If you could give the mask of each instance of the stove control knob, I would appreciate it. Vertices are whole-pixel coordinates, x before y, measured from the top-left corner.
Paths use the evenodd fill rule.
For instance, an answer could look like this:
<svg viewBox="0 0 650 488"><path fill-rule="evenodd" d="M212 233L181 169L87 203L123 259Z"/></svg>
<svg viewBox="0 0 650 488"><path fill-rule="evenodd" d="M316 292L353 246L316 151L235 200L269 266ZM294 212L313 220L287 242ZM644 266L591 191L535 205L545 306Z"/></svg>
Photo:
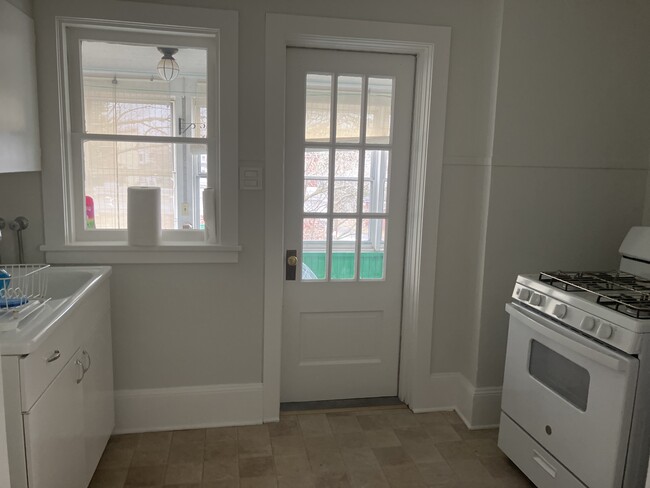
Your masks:
<svg viewBox="0 0 650 488"><path fill-rule="evenodd" d="M556 304L553 310L553 316L554 314L557 318L561 319L565 317L567 313L567 309L566 305L562 304Z"/></svg>
<svg viewBox="0 0 650 488"><path fill-rule="evenodd" d="M537 306L543 304L544 298L543 296L537 293L533 293L530 299L530 304Z"/></svg>
<svg viewBox="0 0 650 488"><path fill-rule="evenodd" d="M607 339L611 337L613 333L613 329L612 329L611 325L605 323L601 323L595 335L599 338L603 339Z"/></svg>
<svg viewBox="0 0 650 488"><path fill-rule="evenodd" d="M581 329L589 331L594 329L596 322L594 318L589 316L585 316L587 317L584 317L580 325Z"/></svg>
<svg viewBox="0 0 650 488"><path fill-rule="evenodd" d="M531 294L530 290L529 290L525 288L520 288L517 293L519 299L520 299L524 301L528 301L528 298L529 300Z"/></svg>

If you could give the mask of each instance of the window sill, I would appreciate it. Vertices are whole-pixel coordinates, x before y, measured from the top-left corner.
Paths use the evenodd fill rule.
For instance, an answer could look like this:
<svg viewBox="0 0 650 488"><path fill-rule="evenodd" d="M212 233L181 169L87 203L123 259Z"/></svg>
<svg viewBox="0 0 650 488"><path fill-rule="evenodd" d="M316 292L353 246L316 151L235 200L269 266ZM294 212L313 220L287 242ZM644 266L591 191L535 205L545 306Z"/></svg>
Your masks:
<svg viewBox="0 0 650 488"><path fill-rule="evenodd" d="M45 253L47 262L53 264L174 264L209 263L237 263L242 246L230 246L212 245L201 242L166 242L159 245L150 247L130 246L126 243L116 242L89 242L87 243L78 243L60 246L42 245L39 249Z"/></svg>

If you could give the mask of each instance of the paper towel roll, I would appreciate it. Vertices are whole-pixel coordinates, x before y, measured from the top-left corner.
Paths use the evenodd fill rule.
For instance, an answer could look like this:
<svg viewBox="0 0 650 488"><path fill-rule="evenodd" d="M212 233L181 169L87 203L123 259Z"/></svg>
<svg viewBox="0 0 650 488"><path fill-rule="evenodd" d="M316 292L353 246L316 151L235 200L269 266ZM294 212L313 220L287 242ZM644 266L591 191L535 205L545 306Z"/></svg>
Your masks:
<svg viewBox="0 0 650 488"><path fill-rule="evenodd" d="M128 187L128 244L134 246L155 246L159 244L161 239L161 191L159 187Z"/></svg>
<svg viewBox="0 0 650 488"><path fill-rule="evenodd" d="M205 188L203 192L203 213L205 228L205 241L211 244L217 244L216 227L216 199L215 190L212 188Z"/></svg>

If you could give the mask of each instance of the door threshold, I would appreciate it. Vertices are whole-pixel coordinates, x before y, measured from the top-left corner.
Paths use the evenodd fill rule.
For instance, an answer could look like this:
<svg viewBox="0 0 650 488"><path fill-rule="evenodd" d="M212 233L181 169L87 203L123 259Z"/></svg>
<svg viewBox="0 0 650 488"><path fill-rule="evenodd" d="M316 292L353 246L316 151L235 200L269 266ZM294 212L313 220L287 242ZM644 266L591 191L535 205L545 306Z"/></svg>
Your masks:
<svg viewBox="0 0 650 488"><path fill-rule="evenodd" d="M347 399L316 401L300 402L285 402L280 404L280 414L285 415L324 413L340 413L352 411L369 410L404 409L408 409L407 405L403 403L396 397L378 397L374 398L367 398Z"/></svg>

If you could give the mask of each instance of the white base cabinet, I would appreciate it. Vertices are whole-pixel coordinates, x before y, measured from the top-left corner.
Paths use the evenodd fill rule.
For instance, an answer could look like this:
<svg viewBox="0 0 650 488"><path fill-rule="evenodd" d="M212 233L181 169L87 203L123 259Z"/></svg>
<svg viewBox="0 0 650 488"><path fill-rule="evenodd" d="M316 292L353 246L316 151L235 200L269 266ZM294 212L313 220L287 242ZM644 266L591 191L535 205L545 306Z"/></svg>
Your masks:
<svg viewBox="0 0 650 488"><path fill-rule="evenodd" d="M11 488L87 488L114 427L113 379L109 284L108 279L61 318L62 322L37 350L27 356L2 356L2 361L11 484Z"/></svg>

